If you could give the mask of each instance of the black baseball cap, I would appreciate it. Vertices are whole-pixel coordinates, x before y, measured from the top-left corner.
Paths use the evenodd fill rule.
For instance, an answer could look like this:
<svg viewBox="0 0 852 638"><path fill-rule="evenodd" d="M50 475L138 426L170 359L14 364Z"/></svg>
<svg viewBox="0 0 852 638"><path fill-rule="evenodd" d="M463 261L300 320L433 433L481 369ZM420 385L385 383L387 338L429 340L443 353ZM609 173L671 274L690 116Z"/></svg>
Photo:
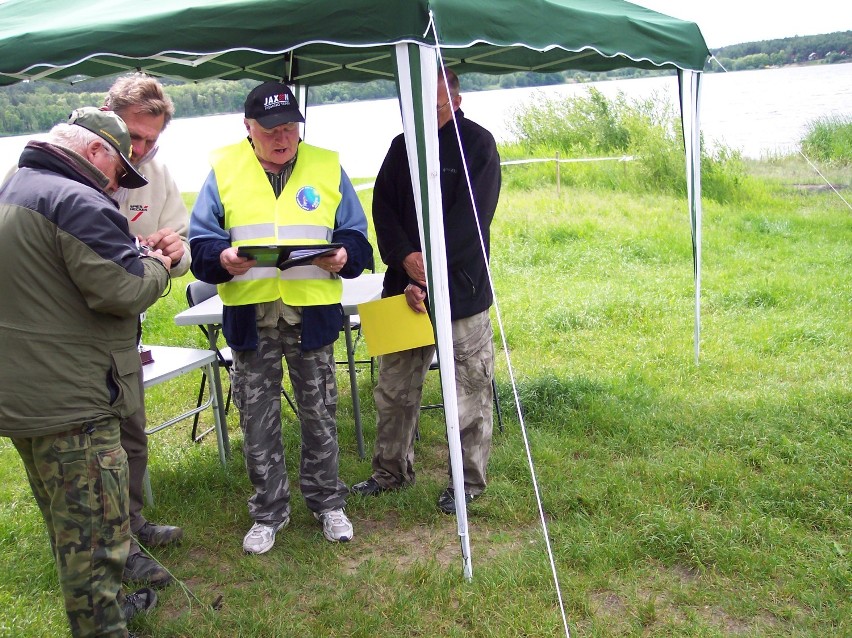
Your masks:
<svg viewBox="0 0 852 638"><path fill-rule="evenodd" d="M286 123L306 121L299 110L298 104L292 92L284 83L269 81L256 86L247 96L244 107L244 114L246 118L253 119L265 128L270 129Z"/></svg>
<svg viewBox="0 0 852 638"><path fill-rule="evenodd" d="M68 123L80 126L96 134L113 147L119 154L126 171L125 175L118 181L118 185L129 189L139 188L148 184L148 180L136 170L129 160L132 155L132 146L130 134L125 123L116 113L109 111L102 111L95 107L83 107L75 110L70 115Z"/></svg>

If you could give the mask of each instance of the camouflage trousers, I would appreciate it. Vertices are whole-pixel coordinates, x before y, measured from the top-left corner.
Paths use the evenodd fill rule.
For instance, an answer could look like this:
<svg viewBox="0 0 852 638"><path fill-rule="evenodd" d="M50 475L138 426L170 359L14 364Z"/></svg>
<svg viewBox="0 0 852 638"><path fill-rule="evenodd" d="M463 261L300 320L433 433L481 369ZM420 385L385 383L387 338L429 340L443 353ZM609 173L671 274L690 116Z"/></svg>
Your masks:
<svg viewBox="0 0 852 638"><path fill-rule="evenodd" d="M415 483L414 441L418 427L423 384L435 351L435 345L380 356L378 380L374 392L377 415L377 432L372 463L374 479L383 487L396 488ZM486 468L491 449L493 400L492 380L494 363L493 334L488 310L476 315L452 322L453 342L461 443L462 447L465 490L476 495L484 491L486 486Z"/></svg>
<svg viewBox="0 0 852 638"><path fill-rule="evenodd" d="M265 523L278 523L290 515L290 492L281 433L281 387L283 375L282 356L286 361L299 414L301 435L300 488L309 510L318 513L344 508L348 488L338 477L339 453L336 422L337 394L333 345L306 352L300 350L301 325L288 325L282 317L273 327L258 327L258 346L256 351L234 352L233 399L240 412L240 424L244 434L243 448L247 472L255 491L248 501L249 514L254 521Z"/></svg>
<svg viewBox="0 0 852 638"><path fill-rule="evenodd" d="M138 375L142 405L134 414L121 421L121 444L127 455L128 466L129 512L131 533L136 534L148 522L142 514L144 477L148 463L148 437L145 431L147 424L144 400L145 396L143 384L143 375ZM141 549L135 539L131 538L130 554L140 553Z"/></svg>
<svg viewBox="0 0 852 638"><path fill-rule="evenodd" d="M126 625L122 609L121 581L130 543L128 511L128 476L127 457L119 442L119 420L115 419L91 424L79 424L65 433L12 440L25 465L30 485L46 524L57 568L72 636L127 636Z"/></svg>

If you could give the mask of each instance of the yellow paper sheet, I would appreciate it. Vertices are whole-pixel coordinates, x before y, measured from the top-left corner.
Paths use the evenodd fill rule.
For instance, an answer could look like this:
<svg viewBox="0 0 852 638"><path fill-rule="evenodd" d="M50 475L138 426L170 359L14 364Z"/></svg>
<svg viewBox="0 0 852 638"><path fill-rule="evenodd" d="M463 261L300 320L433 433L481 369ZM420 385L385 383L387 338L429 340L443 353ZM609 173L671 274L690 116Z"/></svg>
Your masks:
<svg viewBox="0 0 852 638"><path fill-rule="evenodd" d="M374 357L389 353L407 350L417 347L434 344L434 335L428 313L415 313L407 304L403 294L357 305L361 321L361 327L366 343L369 355Z"/></svg>

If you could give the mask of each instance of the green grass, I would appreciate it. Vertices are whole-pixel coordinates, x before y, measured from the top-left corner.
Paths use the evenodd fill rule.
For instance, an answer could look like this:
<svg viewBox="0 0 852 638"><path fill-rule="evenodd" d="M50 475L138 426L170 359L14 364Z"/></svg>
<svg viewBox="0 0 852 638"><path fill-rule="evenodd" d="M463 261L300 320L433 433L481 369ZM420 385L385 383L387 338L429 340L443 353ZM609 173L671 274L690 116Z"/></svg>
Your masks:
<svg viewBox="0 0 852 638"><path fill-rule="evenodd" d="M835 162L847 166L852 164L852 116L844 116L836 115L820 117L809 123L802 145L803 151L814 159L825 162Z"/></svg>
<svg viewBox="0 0 852 638"><path fill-rule="evenodd" d="M777 165L750 179L734 205L705 200L701 360L694 364L692 255L685 200L667 195L571 186L558 199L552 186L504 189L491 236L495 283L572 636L852 636L850 593L852 348L849 313L852 296L852 216L832 192L802 189ZM293 521L266 556L244 556L240 540L250 525L245 502L250 493L242 459L236 413L228 415L234 455L223 472L212 437L194 446L184 424L152 436L150 467L156 504L146 510L150 518L186 527L183 545L154 552L182 583L162 591L158 609L133 626L142 636L547 637L563 635L502 346L497 376L507 431L495 434L487 493L469 508L474 581L463 581L455 520L436 511L435 499L445 484L446 454L441 411L424 412L417 450L418 485L401 493L348 501L356 535L348 545L327 544L297 491L298 427L288 408L283 411L286 456L294 492ZM53 562L39 515L13 447L3 438L0 454L0 636L41 637L67 633ZM173 293L148 312L145 340L174 345L203 345L199 330L173 326L172 316L184 307L184 281L176 280ZM348 379L341 369L339 415L342 477L350 484L370 475L370 463L357 459ZM163 420L195 397L198 379L190 376L154 388L148 397L149 421ZM361 402L368 448L376 432L369 371L359 371ZM437 375L429 375L426 400L438 399ZM222 595L218 612L209 605Z"/></svg>

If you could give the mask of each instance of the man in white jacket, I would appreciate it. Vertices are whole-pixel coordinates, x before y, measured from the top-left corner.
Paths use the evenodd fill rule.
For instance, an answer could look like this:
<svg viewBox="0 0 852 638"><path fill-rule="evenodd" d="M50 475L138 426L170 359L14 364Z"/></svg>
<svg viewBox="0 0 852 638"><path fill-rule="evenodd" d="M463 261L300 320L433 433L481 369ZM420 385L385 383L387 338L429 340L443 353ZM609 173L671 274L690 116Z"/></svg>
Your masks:
<svg viewBox="0 0 852 638"><path fill-rule="evenodd" d="M143 244L171 258L171 277L181 276L189 270L191 260L188 241L188 212L175 182L166 166L156 157L158 138L173 116L175 106L156 79L140 72L118 78L109 91L103 109L116 112L127 124L133 148L132 164L149 180L147 186L133 190L121 188L115 195L122 213L128 220L131 233ZM121 423L121 444L128 456L131 530L134 537L124 572L124 581L146 582L155 587L167 586L173 580L167 570L140 549L139 542L147 548L165 545L179 541L183 535L182 528L148 522L141 512L143 504L143 481L148 458L144 399L141 409Z"/></svg>

